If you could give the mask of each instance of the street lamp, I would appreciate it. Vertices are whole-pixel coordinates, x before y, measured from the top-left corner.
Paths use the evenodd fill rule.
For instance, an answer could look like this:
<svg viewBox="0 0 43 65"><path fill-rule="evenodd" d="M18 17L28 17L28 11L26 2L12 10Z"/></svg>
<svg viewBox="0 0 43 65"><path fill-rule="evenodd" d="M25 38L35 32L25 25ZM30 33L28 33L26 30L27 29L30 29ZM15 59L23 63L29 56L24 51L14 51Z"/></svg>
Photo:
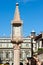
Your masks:
<svg viewBox="0 0 43 65"><path fill-rule="evenodd" d="M33 38L31 38L31 58L33 58Z"/></svg>
<svg viewBox="0 0 43 65"><path fill-rule="evenodd" d="M36 65L36 61L33 57L33 35L31 38L31 65Z"/></svg>
<svg viewBox="0 0 43 65"><path fill-rule="evenodd" d="M31 36L31 65L33 65L33 36Z"/></svg>

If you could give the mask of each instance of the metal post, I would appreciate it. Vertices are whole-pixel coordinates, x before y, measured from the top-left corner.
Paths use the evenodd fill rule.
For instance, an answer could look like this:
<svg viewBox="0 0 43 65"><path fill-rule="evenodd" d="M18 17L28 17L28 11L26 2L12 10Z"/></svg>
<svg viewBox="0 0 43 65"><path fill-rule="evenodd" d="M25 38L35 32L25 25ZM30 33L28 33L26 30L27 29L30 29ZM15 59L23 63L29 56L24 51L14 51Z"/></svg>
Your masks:
<svg viewBox="0 0 43 65"><path fill-rule="evenodd" d="M31 57L33 57L33 38L31 38Z"/></svg>
<svg viewBox="0 0 43 65"><path fill-rule="evenodd" d="M33 57L33 38L31 38L31 65L33 65L33 61L32 63Z"/></svg>

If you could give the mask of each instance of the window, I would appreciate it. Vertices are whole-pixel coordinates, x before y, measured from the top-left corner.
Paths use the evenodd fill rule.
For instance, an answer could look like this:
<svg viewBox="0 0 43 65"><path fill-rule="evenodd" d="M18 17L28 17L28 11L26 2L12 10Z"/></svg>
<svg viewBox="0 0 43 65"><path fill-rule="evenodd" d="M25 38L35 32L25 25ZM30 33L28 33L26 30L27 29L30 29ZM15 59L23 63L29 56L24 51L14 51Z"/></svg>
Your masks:
<svg viewBox="0 0 43 65"><path fill-rule="evenodd" d="M42 42L42 48L43 46L43 40Z"/></svg>
<svg viewBox="0 0 43 65"><path fill-rule="evenodd" d="M8 47L12 48L14 46L12 45L14 44L10 43L9 42Z"/></svg>
<svg viewBox="0 0 43 65"><path fill-rule="evenodd" d="M0 48L2 48L2 43L0 43Z"/></svg>
<svg viewBox="0 0 43 65"><path fill-rule="evenodd" d="M0 53L0 58L4 57L3 56L3 53L1 51Z"/></svg>
<svg viewBox="0 0 43 65"><path fill-rule="evenodd" d="M9 54L10 53L6 52L6 58L9 58Z"/></svg>
<svg viewBox="0 0 43 65"><path fill-rule="evenodd" d="M8 47L7 46L7 43L3 43L2 46L4 48Z"/></svg>

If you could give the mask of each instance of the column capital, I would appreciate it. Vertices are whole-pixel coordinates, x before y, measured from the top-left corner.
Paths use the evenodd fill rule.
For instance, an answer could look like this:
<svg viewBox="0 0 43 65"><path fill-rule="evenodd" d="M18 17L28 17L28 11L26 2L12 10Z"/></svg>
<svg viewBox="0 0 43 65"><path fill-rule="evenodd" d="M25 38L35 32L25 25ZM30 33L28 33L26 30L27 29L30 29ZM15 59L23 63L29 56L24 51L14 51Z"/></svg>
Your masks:
<svg viewBox="0 0 43 65"><path fill-rule="evenodd" d="M14 50L19 50L20 48L21 47L17 44L16 44L13 46Z"/></svg>

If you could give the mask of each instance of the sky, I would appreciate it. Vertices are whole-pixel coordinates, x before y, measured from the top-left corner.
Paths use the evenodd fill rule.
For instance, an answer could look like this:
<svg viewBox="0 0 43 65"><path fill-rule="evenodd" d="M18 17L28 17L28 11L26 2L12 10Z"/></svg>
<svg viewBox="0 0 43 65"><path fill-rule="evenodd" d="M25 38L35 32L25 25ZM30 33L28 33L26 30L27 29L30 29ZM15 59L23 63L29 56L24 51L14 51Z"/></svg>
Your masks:
<svg viewBox="0 0 43 65"><path fill-rule="evenodd" d="M0 36L7 36L7 37L11 35L11 23L14 17L15 10L16 4L17 1L19 4L19 8L20 16L23 21L22 32L24 37L25 36L29 36L32 30L33 30L37 33L35 34L40 34L38 33L43 32L43 0L0 0Z"/></svg>

